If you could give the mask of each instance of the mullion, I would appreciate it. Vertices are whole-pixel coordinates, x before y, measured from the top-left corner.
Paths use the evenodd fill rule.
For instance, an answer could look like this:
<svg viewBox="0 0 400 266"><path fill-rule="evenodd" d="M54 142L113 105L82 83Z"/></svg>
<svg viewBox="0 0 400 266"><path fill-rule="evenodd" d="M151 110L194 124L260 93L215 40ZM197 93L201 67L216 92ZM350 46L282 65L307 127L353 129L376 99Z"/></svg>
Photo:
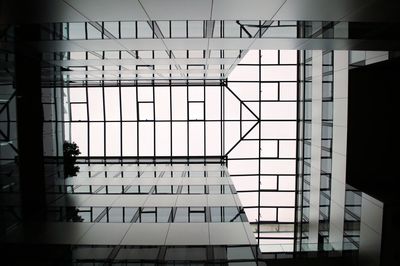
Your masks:
<svg viewBox="0 0 400 266"><path fill-rule="evenodd" d="M60 135L58 131L59 130L58 123L58 115L59 113L57 109L58 108L57 101L57 93L58 91L55 86L53 89L54 113L55 111L55 124L56 132L55 136L56 142L56 155L59 156L61 155L61 151L60 153L58 142L59 144L59 135ZM8 121L10 120L10 116L8 108L7 109L7 117ZM8 126L7 131L9 137L10 134L10 127L8 122Z"/></svg>
<svg viewBox="0 0 400 266"><path fill-rule="evenodd" d="M258 211L257 234L257 238L258 246L260 243L260 231L261 211L260 207L261 203L261 148L259 148L258 151L258 196ZM259 85L259 100L261 100L262 96L262 91L261 80L262 74L261 59L262 53L261 55L261 50L259 50L258 59L258 65ZM258 126L258 146L261 147L261 121ZM258 118L261 118L261 110L262 106L260 101L259 104L259 109ZM278 60L279 58L279 53L278 55ZM258 249L257 252L258 254Z"/></svg>
<svg viewBox="0 0 400 266"><path fill-rule="evenodd" d="M68 120L69 126L69 140L71 140L72 132L72 128L71 130L72 124L72 112L70 98L70 89L69 85L66 89L67 93L67 100L69 104L67 106L69 110L68 109L69 122Z"/></svg>
<svg viewBox="0 0 400 266"><path fill-rule="evenodd" d="M207 139L206 122L206 87L204 83L203 92L203 117L204 121L203 126L203 155L206 156L207 152L207 147L206 149L207 143ZM204 53L203 51L203 55L204 57ZM206 165L206 164L207 163L203 164Z"/></svg>
<svg viewBox="0 0 400 266"><path fill-rule="evenodd" d="M120 126L120 153L121 157L122 157L124 153L123 150L123 131L122 116L123 118L122 112L123 108L122 103L121 82L119 82L118 91L119 100L119 104ZM121 36L121 23L119 20L118 25L118 29L119 39ZM120 60L122 56L122 52L120 51L119 51L119 58ZM119 67L120 71L121 69L121 64ZM119 74L120 79L121 78L121 74ZM123 176L123 171L122 173L122 178Z"/></svg>
<svg viewBox="0 0 400 266"><path fill-rule="evenodd" d="M87 145L87 154L89 158L90 156L90 117L89 104L89 100L88 87L86 86L85 85L86 102L86 103L87 121L87 140L88 138ZM90 161L89 159L89 163L90 165ZM87 52L86 55L87 57ZM87 67L86 68L87 70ZM87 78L87 75L86 76Z"/></svg>
<svg viewBox="0 0 400 266"><path fill-rule="evenodd" d="M140 128L139 126L140 124L139 119L140 115L139 110L139 101L138 96L139 98L138 89L138 85L137 83L135 87L136 91L136 98L135 96L136 104L136 115L137 123L136 121L137 131L137 153L136 153L139 158L140 150L139 151L140 140L139 132ZM137 34L137 21L136 23L136 36ZM138 76L138 74L136 74L136 79ZM138 67L136 67L136 70L138 70Z"/></svg>
<svg viewBox="0 0 400 266"><path fill-rule="evenodd" d="M106 137L107 132L106 127L106 110L105 99L105 95L104 80L102 83L102 93L103 111L103 120L104 118L103 124L104 132L103 136L104 154L104 159L107 155L107 151L106 140L107 135ZM102 66L102 67L104 71L104 66ZM106 171L106 175L107 177L107 173Z"/></svg>
<svg viewBox="0 0 400 266"><path fill-rule="evenodd" d="M189 120L190 122L189 115L190 106L189 101L189 87L187 84L186 89L186 93L187 109L187 113L186 111L187 117L187 123L186 121L187 127L187 156L191 155L190 154L189 151L191 150L189 148L190 144L190 125ZM188 56L188 52L187 50L187 54ZM188 158L188 162L189 164L189 160Z"/></svg>
<svg viewBox="0 0 400 266"><path fill-rule="evenodd" d="M169 89L169 93L170 111L170 144L170 155L172 158L173 154L173 131L172 114L172 90L171 81L169 81L170 84ZM170 54L172 54L172 51L170 51ZM169 67L171 70L171 65ZM171 162L172 164L172 160L171 158ZM171 78L171 73L170 76Z"/></svg>
<svg viewBox="0 0 400 266"><path fill-rule="evenodd" d="M203 83L199 84L200 83L192 83L190 82L182 83L182 80L170 79L166 80L165 81L164 79L165 83L153 83L158 87L168 87L171 85L170 84L175 87L184 87L188 85L195 87L205 86L204 85ZM89 87L99 87L99 85L97 84L87 83L87 81L84 81L80 84L68 84L68 87L72 88L76 88L76 87L80 88L87 85ZM132 83L123 83L122 82L121 87L133 87L139 85L137 81L132 81ZM224 84L224 82L212 83L208 82L206 86L218 87ZM106 83L105 82L104 87L114 87L118 86L118 83L112 84L114 83ZM141 88L142 87L151 87L152 85L153 84L145 83L140 83ZM43 84L42 88L53 88L54 84L49 85L45 84ZM262 81L262 83L272 83L277 81ZM242 81L243 82L250 83L254 83L257 81ZM240 83L241 81L231 81L229 82ZM289 83L295 81L284 81ZM162 81L164 81L161 79L156 82ZM181 82L179 83L173 83L175 82ZM109 81L107 80L101 80L104 81ZM110 81L114 81L116 80L112 80Z"/></svg>
<svg viewBox="0 0 400 266"><path fill-rule="evenodd" d="M225 119L227 120L211 119L208 120L204 119L193 119L185 120L187 119L167 120L156 120L152 119L148 120L121 120L117 119L119 120L108 120L106 121L107 123L134 122L155 122L159 123L172 122L204 122L202 121L209 122L240 122L240 120L241 119ZM294 119L261 119L258 121L267 122L295 122L298 120ZM104 120L71 120L71 122L76 123L88 123L86 122L100 123L104 122ZM43 120L45 121L43 122L50 122L67 123L70 121ZM241 121L244 122L257 122L257 120L251 119L242 119ZM331 127L333 123L326 123L325 121L325 126ZM8 122L18 122L15 120L11 120ZM283 139L286 140L290 140L288 139ZM295 140L294 137L293 140Z"/></svg>
<svg viewBox="0 0 400 266"><path fill-rule="evenodd" d="M155 122L156 117L155 104L155 92L154 79L155 75L153 72L152 87L152 92L153 110L153 118ZM156 136L157 138L156 131L156 122L153 123L153 142L154 140L153 147L153 155L156 156ZM155 57L154 50L153 49L152 54L153 60ZM154 29L153 31L153 39L154 37ZM154 67L153 65L153 69L154 71Z"/></svg>

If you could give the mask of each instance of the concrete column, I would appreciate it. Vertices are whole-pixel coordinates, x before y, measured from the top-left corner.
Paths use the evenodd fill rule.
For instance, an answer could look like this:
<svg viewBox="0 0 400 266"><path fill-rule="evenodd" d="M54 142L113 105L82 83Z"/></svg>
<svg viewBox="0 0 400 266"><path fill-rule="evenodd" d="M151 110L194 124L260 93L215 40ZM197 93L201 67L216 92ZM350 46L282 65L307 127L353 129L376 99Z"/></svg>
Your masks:
<svg viewBox="0 0 400 266"><path fill-rule="evenodd" d="M17 26L15 31L16 39L15 51L16 69L17 114L18 141L19 155L20 182L21 202L22 212L24 221L41 219L43 211L45 207L45 184L43 160L43 113L41 99L41 76L40 55L35 49L28 45L29 42L40 38L40 29L38 25L26 25Z"/></svg>
<svg viewBox="0 0 400 266"><path fill-rule="evenodd" d="M346 181L346 158L347 136L347 113L348 91L348 51L334 51L334 90L333 94L334 98L333 103L333 128L332 159L331 201L329 235L329 241L335 250L343 250L343 244L344 216Z"/></svg>
<svg viewBox="0 0 400 266"><path fill-rule="evenodd" d="M314 244L318 243L319 221L320 184L321 154L321 137L322 105L322 50L315 50L312 55L312 121L311 154L311 166L310 189L310 206L309 229L309 243Z"/></svg>

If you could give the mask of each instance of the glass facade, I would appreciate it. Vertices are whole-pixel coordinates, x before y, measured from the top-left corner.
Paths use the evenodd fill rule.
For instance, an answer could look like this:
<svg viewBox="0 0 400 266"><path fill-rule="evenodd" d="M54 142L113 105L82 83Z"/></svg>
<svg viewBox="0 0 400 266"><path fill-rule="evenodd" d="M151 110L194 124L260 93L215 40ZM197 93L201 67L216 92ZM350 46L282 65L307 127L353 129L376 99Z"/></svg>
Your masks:
<svg viewBox="0 0 400 266"><path fill-rule="evenodd" d="M31 244L62 244L72 251L70 256L59 259L79 265L84 262L93 263L106 260L112 263L133 263L145 260L149 263L159 261L166 263L203 263L210 260L215 260L225 263L241 262L256 266L255 259L258 251L257 244L226 167L222 162L218 164L130 164L79 164L80 170L76 176L60 177L56 178L54 184L48 185L48 206L46 212L46 221L43 228L32 228L30 232L25 231L22 235L31 235ZM6 242L12 243L21 239L21 232L28 229L18 225L7 237ZM73 233L74 237L64 237L63 231ZM8 209L19 209L9 202ZM46 237L49 233L53 234L51 238Z"/></svg>
<svg viewBox="0 0 400 266"><path fill-rule="evenodd" d="M356 5L343 6L324 3L331 8L330 16L315 4L306 12L299 12L306 6L293 1L279 3L255 1L245 6L236 2L212 1L192 1L179 6L173 1L121 1L118 5L104 1L95 5L72 0L33 4L27 17L13 16L14 5L5 3L0 29L0 246L12 260L17 260L16 250L37 262L43 262L47 253L50 261L80 265L107 263L119 265L203 265L250 265L263 264L263 260L326 255L332 251L347 255L374 254L373 262L379 261L381 233L385 224L383 203L348 183L348 123L355 123L348 116L350 72L384 61L396 62L397 52L386 52L397 48L396 29L389 23L381 23L382 17L358 18L359 13L379 6L372 0L357 11ZM66 148L69 142L76 142L81 152L71 159ZM68 165L71 160L77 165Z"/></svg>

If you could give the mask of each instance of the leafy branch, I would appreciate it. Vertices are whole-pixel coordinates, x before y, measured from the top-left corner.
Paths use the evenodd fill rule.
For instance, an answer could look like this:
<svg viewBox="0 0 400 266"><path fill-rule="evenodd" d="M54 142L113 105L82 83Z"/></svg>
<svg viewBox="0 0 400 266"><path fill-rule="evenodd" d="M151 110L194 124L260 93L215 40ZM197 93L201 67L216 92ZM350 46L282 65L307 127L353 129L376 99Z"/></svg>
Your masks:
<svg viewBox="0 0 400 266"><path fill-rule="evenodd" d="M64 177L66 178L70 176L76 176L79 171L79 166L75 166L75 164L77 159L76 157L81 153L78 146L75 142L69 143L71 142L64 141L63 147L64 161Z"/></svg>

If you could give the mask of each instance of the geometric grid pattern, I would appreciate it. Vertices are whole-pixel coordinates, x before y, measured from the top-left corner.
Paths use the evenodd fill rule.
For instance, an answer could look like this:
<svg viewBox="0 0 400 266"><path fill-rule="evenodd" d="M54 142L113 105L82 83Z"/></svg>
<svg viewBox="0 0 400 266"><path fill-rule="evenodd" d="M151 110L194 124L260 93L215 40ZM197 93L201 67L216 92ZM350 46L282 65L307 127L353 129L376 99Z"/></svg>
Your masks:
<svg viewBox="0 0 400 266"><path fill-rule="evenodd" d="M156 81L151 84L131 86L69 87L64 88L66 112L64 117L66 138L77 142L82 152L82 158L88 157L92 158L150 157L227 156L229 168L236 188L260 244L265 245L264 251L277 251L283 248L280 244L288 244L289 249L293 249L293 239L295 172L297 72L297 51L263 51L255 50L248 53L232 73L229 80L217 82L205 81L201 84L191 83L185 86L173 83L158 85Z"/></svg>
<svg viewBox="0 0 400 266"><path fill-rule="evenodd" d="M297 51L269 50L249 51L233 71L228 78L228 86L241 100L242 104L248 106L259 118L258 122L251 131L242 135L237 146L227 154L229 170L246 212L260 246L262 252L274 252L293 251L295 203L296 144L297 94ZM232 129L227 132L239 132L234 130L235 126L231 125ZM248 127L253 126L247 122Z"/></svg>
<svg viewBox="0 0 400 266"><path fill-rule="evenodd" d="M293 21L282 22L278 21L189 21L103 21L56 23L43 27L43 31L54 31L58 34L43 34L42 40L52 46L57 42L63 42L69 52L61 53L44 51L44 56L49 63L63 67L61 73L65 80L69 80L76 84L83 84L87 82L98 85L100 81L117 81L128 82L132 80L195 79L213 79L217 80L226 78L240 60L246 53L248 47L252 40L264 38L296 38L297 23ZM230 39L232 47L226 47L222 39ZM243 39L243 42L235 43L234 39Z"/></svg>

